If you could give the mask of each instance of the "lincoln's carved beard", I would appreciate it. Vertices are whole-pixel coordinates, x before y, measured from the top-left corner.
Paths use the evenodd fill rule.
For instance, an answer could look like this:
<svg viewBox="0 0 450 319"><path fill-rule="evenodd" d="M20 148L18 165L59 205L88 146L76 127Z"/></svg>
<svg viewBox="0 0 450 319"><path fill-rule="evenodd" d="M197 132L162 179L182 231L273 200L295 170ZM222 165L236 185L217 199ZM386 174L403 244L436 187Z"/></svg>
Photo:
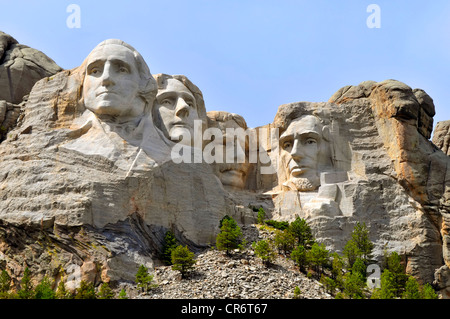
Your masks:
<svg viewBox="0 0 450 319"><path fill-rule="evenodd" d="M284 185L294 190L306 192L304 191L313 191L317 189L320 185L320 180L318 176L317 175L311 178L291 178L288 182L284 183Z"/></svg>

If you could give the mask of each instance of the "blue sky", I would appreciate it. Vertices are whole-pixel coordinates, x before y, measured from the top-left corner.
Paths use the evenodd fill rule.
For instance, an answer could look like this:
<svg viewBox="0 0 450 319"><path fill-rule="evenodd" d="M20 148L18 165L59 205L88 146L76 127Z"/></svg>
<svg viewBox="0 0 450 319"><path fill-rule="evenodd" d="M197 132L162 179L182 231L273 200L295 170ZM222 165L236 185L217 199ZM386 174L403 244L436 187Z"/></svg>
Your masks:
<svg viewBox="0 0 450 319"><path fill-rule="evenodd" d="M279 105L297 101L327 101L335 91L346 85L355 85L366 80L381 81L387 79L396 79L414 88L422 88L433 98L436 108L435 122L450 119L450 2L446 0L421 1L391 0L352 0L264 1L226 0L152 1L130 0L126 1L34 0L0 1L0 29L16 38L19 42L43 51L63 68L69 69L78 66L98 43L108 38L119 38L134 46L144 57L153 73L185 74L203 91L207 110L222 110L242 114L251 128L272 122ZM81 10L81 28L68 28L66 21L70 14L66 10L70 4L77 4ZM372 3L378 5L381 11L381 28L368 28L366 21L370 14L366 9Z"/></svg>

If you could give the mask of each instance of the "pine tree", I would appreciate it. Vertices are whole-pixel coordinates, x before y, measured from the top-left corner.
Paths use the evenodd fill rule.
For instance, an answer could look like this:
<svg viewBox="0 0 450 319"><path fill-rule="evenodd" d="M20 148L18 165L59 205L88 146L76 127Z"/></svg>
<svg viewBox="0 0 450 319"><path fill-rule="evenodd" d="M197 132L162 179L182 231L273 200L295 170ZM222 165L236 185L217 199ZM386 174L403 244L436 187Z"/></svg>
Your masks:
<svg viewBox="0 0 450 319"><path fill-rule="evenodd" d="M264 224L264 221L266 214L263 208L261 206L258 211L257 218L257 223L260 224Z"/></svg>
<svg viewBox="0 0 450 319"><path fill-rule="evenodd" d="M142 292L146 292L150 290L153 286L152 287L152 283L154 276L149 274L148 269L148 268L143 265L140 265L135 277L135 281L137 285L137 287L141 289Z"/></svg>
<svg viewBox="0 0 450 319"><path fill-rule="evenodd" d="M282 231L280 230L276 230L275 232L274 241L275 245L277 248L279 252L284 252L285 254L293 250L293 249L295 245L295 239L292 233L287 230Z"/></svg>
<svg viewBox="0 0 450 319"><path fill-rule="evenodd" d="M344 254L347 258L349 268L351 268L356 260L358 258L362 259L367 267L372 257L372 252L374 245L369 238L369 231L365 224L357 222L351 235L351 239L347 243L344 248Z"/></svg>
<svg viewBox="0 0 450 319"><path fill-rule="evenodd" d="M253 243L252 246L254 250L256 255L260 258L267 267L274 259L275 259L276 255L274 250L268 240L261 240Z"/></svg>
<svg viewBox="0 0 450 319"><path fill-rule="evenodd" d="M219 222L219 229L221 229L223 225L223 223L225 220L229 220L233 219L228 215L225 215Z"/></svg>
<svg viewBox="0 0 450 319"><path fill-rule="evenodd" d="M427 283L422 287L421 292L421 298L424 299L438 299L438 296L435 291L429 283Z"/></svg>
<svg viewBox="0 0 450 319"><path fill-rule="evenodd" d="M223 219L220 233L216 236L216 246L218 250L225 250L227 255L230 255L231 250L235 249L240 247L241 241L242 236L243 236L240 228L235 221L231 218Z"/></svg>
<svg viewBox="0 0 450 319"><path fill-rule="evenodd" d="M356 261L360 255L360 253L356 243L352 240L349 240L344 247L343 252L344 256L346 257L348 269L351 269L353 265Z"/></svg>
<svg viewBox="0 0 450 319"><path fill-rule="evenodd" d="M411 276L409 276L405 286L405 290L402 295L402 299L421 299L420 285L419 284L415 278Z"/></svg>
<svg viewBox="0 0 450 319"><path fill-rule="evenodd" d="M296 220L291 223L290 224L288 229L293 235L297 240L298 245L301 246L305 247L305 249L310 249L310 248L314 242L314 238L310 227L307 223L306 220L299 217L297 217Z"/></svg>
<svg viewBox="0 0 450 319"><path fill-rule="evenodd" d="M291 252L291 258L294 262L300 269L301 271L305 272L308 265L307 252L307 251L302 245L298 246Z"/></svg>
<svg viewBox="0 0 450 319"><path fill-rule="evenodd" d="M172 269L180 271L182 278L185 278L188 272L192 270L196 262L194 253L190 251L188 247L186 246L182 246L180 245L175 248L172 252L171 258L172 264Z"/></svg>
<svg viewBox="0 0 450 319"><path fill-rule="evenodd" d="M110 287L108 283L104 282L100 287L98 296L100 300L101 299L113 299L114 297L114 293L112 289Z"/></svg>
<svg viewBox="0 0 450 319"><path fill-rule="evenodd" d="M126 293L125 289L122 288L119 294L119 299L128 299L128 297Z"/></svg>
<svg viewBox="0 0 450 319"><path fill-rule="evenodd" d="M294 294L293 298L296 299L300 299L301 297L301 291L299 287L297 285L294 289Z"/></svg>
<svg viewBox="0 0 450 319"><path fill-rule="evenodd" d="M326 267L329 261L329 251L326 249L324 244L322 244L314 243L311 248L307 253L307 258L309 262L314 268L317 274L317 278L320 278L320 274L322 273L324 267Z"/></svg>
<svg viewBox="0 0 450 319"><path fill-rule="evenodd" d="M381 275L381 287L374 290L371 297L373 299L394 299L396 296L396 287L395 278L394 274L387 269L384 269Z"/></svg>
<svg viewBox="0 0 450 319"><path fill-rule="evenodd" d="M168 230L165 234L163 246L162 251L162 258L165 263L169 265L171 265L171 254L172 250L176 248L178 245L178 243L175 236L173 232L169 231Z"/></svg>
<svg viewBox="0 0 450 319"><path fill-rule="evenodd" d="M87 282L83 280L80 283L80 287L76 290L75 299L97 299L97 296L95 290L94 284L91 282Z"/></svg>
<svg viewBox="0 0 450 319"><path fill-rule="evenodd" d="M344 273L343 271L344 267L344 262L341 256L339 256L336 252L332 254L332 262L331 267L332 265L331 274L332 278L335 280L336 284L336 288L343 289L343 285Z"/></svg>
<svg viewBox="0 0 450 319"><path fill-rule="evenodd" d="M2 272L0 276L0 298L2 298L2 295L6 295L9 291L11 287L11 278L6 270L2 270Z"/></svg>
<svg viewBox="0 0 450 319"><path fill-rule="evenodd" d="M353 273L357 273L361 274L362 277L365 281L366 277L366 267L363 260L359 258L357 258L352 267L351 272Z"/></svg>
<svg viewBox="0 0 450 319"><path fill-rule="evenodd" d="M406 283L408 279L408 277L406 274L405 268L401 263L401 259L400 255L396 252L394 250L387 258L386 265L387 263L387 269L393 274L394 278L394 286L396 291L395 292L396 296L400 297L402 294L405 288Z"/></svg>
<svg viewBox="0 0 450 319"><path fill-rule="evenodd" d="M364 297L363 289L365 286L365 282L363 277L361 273L359 272L349 272L344 275L343 285L344 287L343 294L349 298L354 299L363 299Z"/></svg>
<svg viewBox="0 0 450 319"><path fill-rule="evenodd" d="M59 283L57 287L56 293L55 295L56 299L72 299L73 296L72 296L71 292L67 290L64 281L62 277L61 280Z"/></svg>
<svg viewBox="0 0 450 319"><path fill-rule="evenodd" d="M40 283L35 287L34 296L35 299L55 299L56 297L55 291L53 291L52 286L52 284L50 280L47 276L44 276Z"/></svg>
<svg viewBox="0 0 450 319"><path fill-rule="evenodd" d="M33 288L31 282L31 273L28 267L26 267L24 271L24 274L21 280L20 289L18 292L18 298L21 299L32 299L34 295Z"/></svg>

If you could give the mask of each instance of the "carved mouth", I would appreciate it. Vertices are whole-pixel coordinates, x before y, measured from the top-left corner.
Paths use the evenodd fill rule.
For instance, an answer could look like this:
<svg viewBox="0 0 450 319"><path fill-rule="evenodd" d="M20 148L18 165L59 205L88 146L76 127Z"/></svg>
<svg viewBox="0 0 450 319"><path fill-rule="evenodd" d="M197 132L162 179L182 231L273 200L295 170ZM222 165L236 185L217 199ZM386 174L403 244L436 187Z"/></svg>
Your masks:
<svg viewBox="0 0 450 319"><path fill-rule="evenodd" d="M244 171L240 170L232 169L224 169L226 170L221 170L221 172L222 174L233 175L237 177L241 177L245 175Z"/></svg>
<svg viewBox="0 0 450 319"><path fill-rule="evenodd" d="M290 174L295 177L303 174L309 170L310 168L306 166L294 166L294 167L290 169Z"/></svg>
<svg viewBox="0 0 450 319"><path fill-rule="evenodd" d="M102 91L96 94L97 98L99 96L109 94L107 95L112 94L116 94L117 96L117 93L110 91Z"/></svg>
<svg viewBox="0 0 450 319"><path fill-rule="evenodd" d="M171 124L173 128L174 127L184 127L188 128L190 127L187 123L180 121L176 122L175 122Z"/></svg>

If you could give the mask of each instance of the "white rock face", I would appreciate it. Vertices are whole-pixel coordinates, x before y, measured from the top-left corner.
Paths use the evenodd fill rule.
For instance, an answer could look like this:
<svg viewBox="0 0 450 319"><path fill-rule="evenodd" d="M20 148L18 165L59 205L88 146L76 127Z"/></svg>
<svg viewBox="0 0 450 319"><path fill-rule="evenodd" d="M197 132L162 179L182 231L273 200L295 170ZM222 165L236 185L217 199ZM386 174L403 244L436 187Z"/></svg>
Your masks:
<svg viewBox="0 0 450 319"><path fill-rule="evenodd" d="M444 295L449 291L448 281L450 261L448 232L450 220L450 158L429 141L434 106L430 97L422 90L414 90L397 81L368 82L342 88L326 103L297 102L280 106L272 123L249 132L244 120L226 121L240 118L235 114L207 113L202 93L187 77L180 75L152 75L142 56L131 46L119 40L107 40L98 45L80 66L41 80L34 85L17 123L0 146L0 228L12 238L26 237L23 247L13 247L11 242L2 237L3 246L11 249L9 255L3 249L3 260L20 274L19 258L27 258L42 275L59 267L80 267L82 276L93 281L133 280L138 265L157 266L165 231L172 230L180 242L194 249L214 244L220 220L227 214L242 224L252 224L256 219L255 207L263 207L270 218L293 221L298 215L308 221L317 239L335 251L342 251L356 222L365 222L375 245L375 257L380 259L385 249L405 255L407 271L426 283L434 280ZM222 138L209 145L210 149L229 151L226 141L236 140L246 162L236 165L236 156L228 163L210 163L201 156L211 140L203 139L212 127ZM226 128L239 128L248 133L243 139L228 134ZM246 173L241 175L224 176L223 172L232 168ZM45 245L37 239L41 230L52 240ZM48 246L59 253L47 256L52 262L43 263ZM194 161L180 163L179 159L190 158L194 154ZM32 247L36 253L29 256L26 247ZM256 148L249 146L255 138ZM22 233L25 228L33 231Z"/></svg>

